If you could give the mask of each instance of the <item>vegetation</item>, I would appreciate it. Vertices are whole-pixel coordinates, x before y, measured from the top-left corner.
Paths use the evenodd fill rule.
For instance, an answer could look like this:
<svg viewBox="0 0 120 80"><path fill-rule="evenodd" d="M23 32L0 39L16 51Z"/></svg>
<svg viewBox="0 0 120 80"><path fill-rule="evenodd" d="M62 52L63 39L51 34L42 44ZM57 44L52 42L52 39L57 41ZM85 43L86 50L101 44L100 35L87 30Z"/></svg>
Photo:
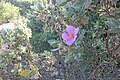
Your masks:
<svg viewBox="0 0 120 80"><path fill-rule="evenodd" d="M0 4L0 24L2 24L4 22L8 22L12 20L17 19L17 18L19 15L19 7L17 7L13 5L12 4L7 2L1 1Z"/></svg>
<svg viewBox="0 0 120 80"><path fill-rule="evenodd" d="M120 1L116 0L112 1L113 0L8 0L4 0L7 2L0 2L2 3L16 7L18 12L22 12L16 14L20 15L24 17L17 17L17 19L13 21L15 25L13 30L9 29L0 31L0 50L2 51L0 54L0 79L7 80L46 80L119 80L119 68L120 60L119 62L120 54L120 15L119 17L120 11ZM3 24L5 20L8 20L8 18L1 18L1 23ZM5 11L10 7L6 7ZM7 45L4 48L3 45ZM9 10L13 13L14 11ZM1 10L3 8L0 8L0 12ZM15 14L12 16L15 17ZM2 14L6 12L2 12ZM20 7L20 11L19 8L17 8Z"/></svg>

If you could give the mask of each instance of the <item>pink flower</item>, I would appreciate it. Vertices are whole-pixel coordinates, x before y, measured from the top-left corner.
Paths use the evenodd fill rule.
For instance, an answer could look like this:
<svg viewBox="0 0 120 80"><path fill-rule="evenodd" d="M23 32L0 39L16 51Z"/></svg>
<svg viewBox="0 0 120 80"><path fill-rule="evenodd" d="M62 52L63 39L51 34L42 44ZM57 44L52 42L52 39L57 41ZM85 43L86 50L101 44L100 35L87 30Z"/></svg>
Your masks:
<svg viewBox="0 0 120 80"><path fill-rule="evenodd" d="M77 33L79 32L79 28L75 28L72 26L68 26L66 29L66 33L65 31L62 35L62 39L65 40L66 44L69 46L71 46L76 39L77 37Z"/></svg>

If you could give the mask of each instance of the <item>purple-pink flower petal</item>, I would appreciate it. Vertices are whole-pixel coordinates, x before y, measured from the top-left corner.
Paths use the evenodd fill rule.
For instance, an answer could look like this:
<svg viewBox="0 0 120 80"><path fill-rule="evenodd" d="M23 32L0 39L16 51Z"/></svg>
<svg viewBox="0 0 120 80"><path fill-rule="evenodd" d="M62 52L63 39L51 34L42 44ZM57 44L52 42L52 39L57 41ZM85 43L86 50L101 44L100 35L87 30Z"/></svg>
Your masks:
<svg viewBox="0 0 120 80"><path fill-rule="evenodd" d="M75 35L74 34L73 42L76 40L77 36Z"/></svg>
<svg viewBox="0 0 120 80"><path fill-rule="evenodd" d="M67 33L63 33L62 36L63 39L66 40L69 38L68 34Z"/></svg>
<svg viewBox="0 0 120 80"><path fill-rule="evenodd" d="M75 28L74 31L75 36L79 31L79 28Z"/></svg>
<svg viewBox="0 0 120 80"><path fill-rule="evenodd" d="M69 26L66 28L66 32L69 33L73 33L74 31L74 27L73 26Z"/></svg>
<svg viewBox="0 0 120 80"><path fill-rule="evenodd" d="M69 47L70 46L73 44L73 40L72 39L68 39L67 41L66 39L66 43Z"/></svg>
<svg viewBox="0 0 120 80"><path fill-rule="evenodd" d="M72 38L67 39L66 42L67 45L70 46L73 44L76 39L77 36L75 36L75 37L71 39Z"/></svg>

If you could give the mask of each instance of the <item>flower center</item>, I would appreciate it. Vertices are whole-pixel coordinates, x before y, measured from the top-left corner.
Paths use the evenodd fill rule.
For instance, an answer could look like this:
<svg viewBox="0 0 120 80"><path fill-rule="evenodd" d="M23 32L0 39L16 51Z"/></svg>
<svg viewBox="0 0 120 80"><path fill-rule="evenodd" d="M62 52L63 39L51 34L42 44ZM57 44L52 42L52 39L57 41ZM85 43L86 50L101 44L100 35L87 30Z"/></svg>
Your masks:
<svg viewBox="0 0 120 80"><path fill-rule="evenodd" d="M69 36L70 38L74 38L74 34L72 33L70 33Z"/></svg>

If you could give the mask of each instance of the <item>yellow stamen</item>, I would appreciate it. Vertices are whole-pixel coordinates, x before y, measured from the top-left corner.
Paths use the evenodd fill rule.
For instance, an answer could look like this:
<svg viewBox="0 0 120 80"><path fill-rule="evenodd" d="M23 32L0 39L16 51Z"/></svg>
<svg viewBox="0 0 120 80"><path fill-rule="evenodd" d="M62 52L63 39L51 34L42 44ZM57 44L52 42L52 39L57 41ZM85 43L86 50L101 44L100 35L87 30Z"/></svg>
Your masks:
<svg viewBox="0 0 120 80"><path fill-rule="evenodd" d="M70 33L69 36L70 38L74 38L74 34L72 33Z"/></svg>

